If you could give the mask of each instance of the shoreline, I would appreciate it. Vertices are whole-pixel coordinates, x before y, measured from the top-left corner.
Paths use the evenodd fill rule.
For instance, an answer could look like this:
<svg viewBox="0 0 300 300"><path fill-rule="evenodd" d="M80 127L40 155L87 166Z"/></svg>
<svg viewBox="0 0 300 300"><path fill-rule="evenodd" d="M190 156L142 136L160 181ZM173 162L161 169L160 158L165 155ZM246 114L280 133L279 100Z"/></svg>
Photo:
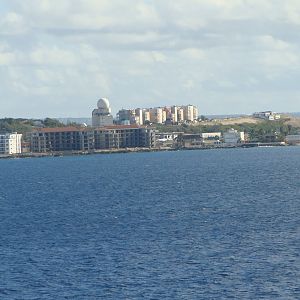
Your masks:
<svg viewBox="0 0 300 300"><path fill-rule="evenodd" d="M0 159L6 159L35 158L54 157L73 156L77 156L103 154L137 153L140 152L144 153L149 152L158 152L173 151L196 150L208 150L223 149L250 148L273 147L292 147L298 145L292 145L277 143L271 144L273 143L249 143L249 144L218 146L187 147L177 148L162 147L158 148L133 148L111 149L107 149L88 151L63 151L40 153L31 153L33 152L18 154L10 154L12 155L4 154L0 154Z"/></svg>

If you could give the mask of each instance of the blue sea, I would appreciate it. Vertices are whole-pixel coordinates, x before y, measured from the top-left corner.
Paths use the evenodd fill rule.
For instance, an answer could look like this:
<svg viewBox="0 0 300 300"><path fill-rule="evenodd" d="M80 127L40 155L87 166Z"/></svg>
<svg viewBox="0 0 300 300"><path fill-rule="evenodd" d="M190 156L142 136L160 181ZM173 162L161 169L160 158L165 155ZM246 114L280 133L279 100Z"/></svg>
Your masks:
<svg viewBox="0 0 300 300"><path fill-rule="evenodd" d="M300 147L280 147L272 148L232 149L120 154L0 160L0 299L226 299L300 299Z"/></svg>

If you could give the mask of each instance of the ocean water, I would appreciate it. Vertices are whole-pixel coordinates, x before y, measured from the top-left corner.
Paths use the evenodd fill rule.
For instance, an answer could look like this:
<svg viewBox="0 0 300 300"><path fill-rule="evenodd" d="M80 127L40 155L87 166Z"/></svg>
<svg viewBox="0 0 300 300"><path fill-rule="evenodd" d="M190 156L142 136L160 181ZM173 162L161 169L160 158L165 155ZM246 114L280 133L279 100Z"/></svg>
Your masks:
<svg viewBox="0 0 300 300"><path fill-rule="evenodd" d="M0 160L0 299L285 299L300 299L300 147L280 147L276 148L234 149L100 155L29 159Z"/></svg>

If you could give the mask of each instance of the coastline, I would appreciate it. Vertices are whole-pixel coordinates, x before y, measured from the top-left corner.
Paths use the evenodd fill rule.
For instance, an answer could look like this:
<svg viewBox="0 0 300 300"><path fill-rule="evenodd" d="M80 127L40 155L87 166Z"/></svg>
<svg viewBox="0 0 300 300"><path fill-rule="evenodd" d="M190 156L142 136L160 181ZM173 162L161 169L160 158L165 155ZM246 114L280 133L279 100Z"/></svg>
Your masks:
<svg viewBox="0 0 300 300"><path fill-rule="evenodd" d="M249 144L229 145L208 146L196 147L192 147L172 148L168 147L148 148L130 148L112 149L108 149L88 151L63 151L40 153L31 153L33 152L18 154L14 154L10 155L6 154L1 154L0 159L5 159L38 158L51 157L74 156L90 155L101 154L107 154L134 153L143 152L141 153L150 152L158 152L173 151L196 150L206 150L225 149L248 148L273 147L293 147L296 145L291 145L279 143L247 143Z"/></svg>

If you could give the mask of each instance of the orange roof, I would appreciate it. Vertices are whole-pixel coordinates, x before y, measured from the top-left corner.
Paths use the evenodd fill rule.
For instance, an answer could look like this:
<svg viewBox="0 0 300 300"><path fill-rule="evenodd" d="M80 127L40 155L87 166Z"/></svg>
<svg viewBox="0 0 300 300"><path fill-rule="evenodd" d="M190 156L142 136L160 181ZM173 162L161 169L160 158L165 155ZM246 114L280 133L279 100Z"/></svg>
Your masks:
<svg viewBox="0 0 300 300"><path fill-rule="evenodd" d="M35 131L47 133L49 133L54 132L52 133L61 132L65 132L82 131L87 129L85 128L81 128L73 126L68 126L70 127L63 127L47 128L41 128L35 129Z"/></svg>
<svg viewBox="0 0 300 300"><path fill-rule="evenodd" d="M98 127L95 129L130 129L141 128L143 127L135 124L131 124L133 125L112 125L108 126Z"/></svg>
<svg viewBox="0 0 300 300"><path fill-rule="evenodd" d="M143 128L145 127L141 126L135 124L133 125L115 125L99 127L95 128L91 127L79 127L71 126L65 127L45 128L37 128L33 131L38 132L49 133L68 132L88 131L95 130L104 130L109 129L107 130L114 129L130 129Z"/></svg>

